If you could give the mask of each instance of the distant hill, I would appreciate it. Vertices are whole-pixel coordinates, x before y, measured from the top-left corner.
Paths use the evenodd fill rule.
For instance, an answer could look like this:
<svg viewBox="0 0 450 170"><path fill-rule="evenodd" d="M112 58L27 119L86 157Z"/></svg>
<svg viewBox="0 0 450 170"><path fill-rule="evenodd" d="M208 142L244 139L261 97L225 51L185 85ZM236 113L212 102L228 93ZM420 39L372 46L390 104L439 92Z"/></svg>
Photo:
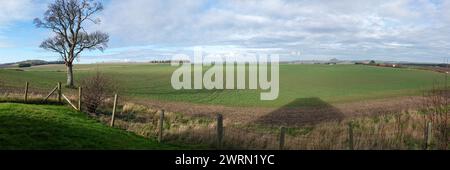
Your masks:
<svg viewBox="0 0 450 170"><path fill-rule="evenodd" d="M448 64L444 63L433 63L417 62L397 61L392 61L372 60L339 60L334 58L330 60L305 60L285 61L279 63L286 64L368 64L372 61L373 61L377 64L394 64L408 66L415 66L442 67L447 67Z"/></svg>
<svg viewBox="0 0 450 170"><path fill-rule="evenodd" d="M25 60L27 61L22 61L15 63L18 64L23 64L27 63L33 65L42 65L47 64L47 61L41 60Z"/></svg>
<svg viewBox="0 0 450 170"><path fill-rule="evenodd" d="M18 62L15 64L27 63L31 64L33 66L41 65L54 64L64 64L64 61L52 61L36 60L28 60L24 61Z"/></svg>
<svg viewBox="0 0 450 170"><path fill-rule="evenodd" d="M22 61L13 63L8 63L0 64L0 68L14 67L18 67L20 65L29 64L31 66L45 65L52 64L64 64L64 62L62 61L52 61L36 60L24 60L26 61Z"/></svg>

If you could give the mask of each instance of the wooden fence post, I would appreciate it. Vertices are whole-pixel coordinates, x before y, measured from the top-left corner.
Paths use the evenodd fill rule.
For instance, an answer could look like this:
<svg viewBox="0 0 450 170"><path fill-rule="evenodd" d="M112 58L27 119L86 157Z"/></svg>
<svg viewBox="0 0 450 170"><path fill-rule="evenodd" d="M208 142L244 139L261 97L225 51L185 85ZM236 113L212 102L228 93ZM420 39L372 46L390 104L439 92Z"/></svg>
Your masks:
<svg viewBox="0 0 450 170"><path fill-rule="evenodd" d="M159 134L158 141L161 142L162 142L163 138L164 121L164 116L165 110L161 110L160 114L159 125Z"/></svg>
<svg viewBox="0 0 450 170"><path fill-rule="evenodd" d="M428 122L426 127L425 130L425 136L424 141L425 139L424 149L426 150L430 149L432 134L432 123L430 122Z"/></svg>
<svg viewBox="0 0 450 170"><path fill-rule="evenodd" d="M348 146L350 150L354 150L354 146L353 131L353 127L352 123L349 123L348 126Z"/></svg>
<svg viewBox="0 0 450 170"><path fill-rule="evenodd" d="M45 103L49 98L53 93L54 95L54 93L58 88L58 86L57 86L44 98L43 102Z"/></svg>
<svg viewBox="0 0 450 170"><path fill-rule="evenodd" d="M118 95L116 94L115 93L114 100L113 110L112 114L110 127L111 126L112 127L114 127L115 117L116 110L117 106Z"/></svg>
<svg viewBox="0 0 450 170"><path fill-rule="evenodd" d="M216 126L217 130L217 145L218 149L222 149L223 141L223 134L224 136L223 129L223 118L222 114L217 114L217 128Z"/></svg>
<svg viewBox="0 0 450 170"><path fill-rule="evenodd" d="M26 82L25 91L24 98L24 102L27 103L28 99L28 94L29 82Z"/></svg>
<svg viewBox="0 0 450 170"><path fill-rule="evenodd" d="M61 103L62 101L62 89L61 82L58 82L57 86L58 88L58 96L57 94L58 102Z"/></svg>
<svg viewBox="0 0 450 170"><path fill-rule="evenodd" d="M81 111L82 99L82 87L80 86L78 90L79 90L78 93L78 110Z"/></svg>
<svg viewBox="0 0 450 170"><path fill-rule="evenodd" d="M280 129L280 133L279 150L283 150L284 149L285 139L286 128L285 127L281 127Z"/></svg>

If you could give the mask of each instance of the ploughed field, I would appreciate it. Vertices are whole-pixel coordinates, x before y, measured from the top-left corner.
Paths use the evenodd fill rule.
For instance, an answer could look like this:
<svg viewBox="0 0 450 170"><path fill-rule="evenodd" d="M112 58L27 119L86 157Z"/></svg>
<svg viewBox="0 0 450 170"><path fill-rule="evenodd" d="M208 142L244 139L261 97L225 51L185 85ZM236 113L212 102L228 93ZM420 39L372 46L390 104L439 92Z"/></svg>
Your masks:
<svg viewBox="0 0 450 170"><path fill-rule="evenodd" d="M76 83L84 77L95 74L97 70L115 79L120 87L120 94L131 98L152 100L202 104L211 105L219 105L235 107L267 107L271 108L290 107L319 106L326 104L337 104L351 102L407 96L414 96L421 95L423 91L445 81L445 74L423 70L404 68L391 68L356 65L296 65L284 64L280 65L280 89L278 99L273 101L260 101L260 95L263 90L174 90L171 85L171 74L178 68L167 65L143 64L91 64L89 65L74 65ZM0 69L0 85L11 87L23 87L26 81L30 82L30 88L53 88L57 82L65 82L66 76L64 65L48 65L29 68L21 70L13 69Z"/></svg>

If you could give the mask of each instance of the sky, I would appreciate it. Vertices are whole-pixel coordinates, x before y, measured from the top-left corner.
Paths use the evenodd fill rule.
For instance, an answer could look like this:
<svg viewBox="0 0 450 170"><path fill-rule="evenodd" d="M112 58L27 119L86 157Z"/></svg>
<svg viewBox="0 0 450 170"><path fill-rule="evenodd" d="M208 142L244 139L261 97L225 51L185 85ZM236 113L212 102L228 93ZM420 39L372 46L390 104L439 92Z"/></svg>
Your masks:
<svg viewBox="0 0 450 170"><path fill-rule="evenodd" d="M328 60L334 58L345 60L375 60L425 62L442 62L450 56L450 0L392 0L388 1L372 0L221 0L214 1L200 0L102 0L105 9L96 16L102 21L99 25L87 25L88 32L100 30L110 35L109 47L103 52L95 51L84 52L75 62L80 63L113 62L141 62L162 59L168 59L175 54L182 53L192 56L194 47L202 47L206 53L232 53L279 54L281 60ZM51 0L0 0L0 64L31 59L41 59L51 61L59 60L58 55L39 48L40 43L53 35L51 31L35 27L33 19L42 16Z"/></svg>

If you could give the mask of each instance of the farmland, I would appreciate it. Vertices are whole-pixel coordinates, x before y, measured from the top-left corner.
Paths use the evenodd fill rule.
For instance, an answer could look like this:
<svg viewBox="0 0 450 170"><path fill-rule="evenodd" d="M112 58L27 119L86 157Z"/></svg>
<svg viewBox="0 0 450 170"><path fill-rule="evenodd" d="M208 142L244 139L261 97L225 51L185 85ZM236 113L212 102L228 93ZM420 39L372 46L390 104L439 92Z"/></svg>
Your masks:
<svg viewBox="0 0 450 170"><path fill-rule="evenodd" d="M360 149L420 149L424 144L423 138L424 125L432 117L443 116L435 113L425 117L423 112L418 109L425 104L422 96L426 90L434 89L436 85L441 85L446 74L431 71L405 68L394 68L357 65L280 65L280 94L278 99L273 101L260 101L260 90L175 90L171 87L170 80L172 72L177 68L162 64L94 64L90 65L76 65L75 70L76 83L98 71L113 78L120 87L119 109L115 127L149 138L155 138L159 132L158 116L161 109L166 110L164 130L167 142L189 145L204 145L215 149L215 134L216 122L213 117L218 113L223 114L226 131L224 138L225 147L232 149L277 149L277 137L280 127L288 127L286 149L348 149L347 129L349 124L355 125L355 140L360 142L354 146ZM18 94L12 101L7 90L2 92L5 98L0 97L0 101L22 102L24 82L29 82L31 94L42 89L45 96L55 86L56 82L64 82L66 77L64 65L47 65L22 69L0 69L1 85ZM109 124L111 117L112 100L106 100L94 118L105 124ZM54 114L72 112L64 108L57 106L43 106ZM132 143L118 148L148 148L144 143L134 147ZM76 96L76 90L64 88L64 94ZM43 95L37 95L31 102L41 103ZM12 112L21 114L21 111L1 110L3 114ZM439 137L437 145L443 142L445 138ZM24 108L33 107L28 105L19 105ZM441 132L438 128L435 132L438 136ZM110 147L106 144L98 147Z"/></svg>
<svg viewBox="0 0 450 170"><path fill-rule="evenodd" d="M354 65L280 65L280 94L278 99L273 101L263 101L259 100L260 90L174 90L170 83L171 74L176 68L169 65L137 64L102 64L98 65L75 65L75 79L79 80L86 76L94 74L97 70L114 78L121 87L120 94L133 98L160 101L191 103L210 105L219 105L235 107L266 107L270 108L291 107L319 106L324 103L334 104L406 96L420 95L422 91L430 88L437 83L444 81L444 74L429 71L403 68L388 68ZM20 71L13 69L0 69L0 78L6 86L22 87L25 81L29 81L33 88L46 88L53 87L56 82L65 82L65 69L63 65L49 65L29 68Z"/></svg>

